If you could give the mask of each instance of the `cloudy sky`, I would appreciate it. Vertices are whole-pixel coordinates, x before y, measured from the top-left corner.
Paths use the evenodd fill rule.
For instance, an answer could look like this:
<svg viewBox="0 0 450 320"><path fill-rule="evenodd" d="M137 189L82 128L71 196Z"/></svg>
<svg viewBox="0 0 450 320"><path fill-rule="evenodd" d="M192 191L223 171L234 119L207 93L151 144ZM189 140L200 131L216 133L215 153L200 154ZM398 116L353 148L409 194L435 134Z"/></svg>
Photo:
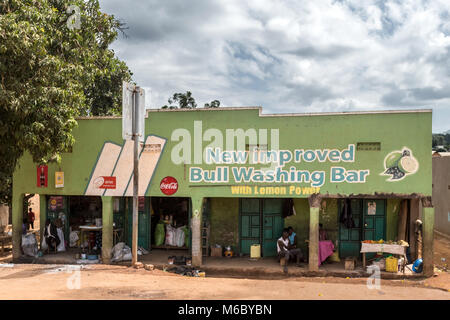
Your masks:
<svg viewBox="0 0 450 320"><path fill-rule="evenodd" d="M329 112L367 110L433 108L433 132L450 131L450 0L364 0L304 0L132 0L101 0L102 10L127 23L127 37L121 36L113 46L118 56L126 62L134 74L134 80L147 90L147 108L157 108L167 103L167 99L175 92L191 91L199 106L214 99L221 100L221 106L262 106L264 113L299 112Z"/></svg>

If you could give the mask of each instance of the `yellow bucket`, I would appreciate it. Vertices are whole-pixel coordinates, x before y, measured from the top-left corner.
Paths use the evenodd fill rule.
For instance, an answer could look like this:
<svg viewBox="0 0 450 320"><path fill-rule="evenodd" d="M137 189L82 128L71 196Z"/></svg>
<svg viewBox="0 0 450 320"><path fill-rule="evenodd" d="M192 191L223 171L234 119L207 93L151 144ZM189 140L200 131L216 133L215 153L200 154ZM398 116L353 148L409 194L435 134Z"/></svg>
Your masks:
<svg viewBox="0 0 450 320"><path fill-rule="evenodd" d="M387 272L398 272L398 259L392 256L385 259L385 268Z"/></svg>
<svg viewBox="0 0 450 320"><path fill-rule="evenodd" d="M253 258L260 258L261 256L261 248L260 244L252 244L250 250L250 257Z"/></svg>

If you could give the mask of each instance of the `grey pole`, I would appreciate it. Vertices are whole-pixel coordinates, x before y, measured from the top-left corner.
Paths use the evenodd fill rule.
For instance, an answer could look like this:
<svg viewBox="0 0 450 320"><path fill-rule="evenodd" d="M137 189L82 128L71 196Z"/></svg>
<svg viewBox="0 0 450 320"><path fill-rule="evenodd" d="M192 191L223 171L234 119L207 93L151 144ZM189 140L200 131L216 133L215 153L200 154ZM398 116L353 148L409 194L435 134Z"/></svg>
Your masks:
<svg viewBox="0 0 450 320"><path fill-rule="evenodd" d="M133 208L132 241L132 265L135 266L137 262L138 226L138 181L139 177L138 166L139 165L138 161L139 138L138 123L139 101L140 87L136 86L133 95L133 125L134 153L133 186Z"/></svg>

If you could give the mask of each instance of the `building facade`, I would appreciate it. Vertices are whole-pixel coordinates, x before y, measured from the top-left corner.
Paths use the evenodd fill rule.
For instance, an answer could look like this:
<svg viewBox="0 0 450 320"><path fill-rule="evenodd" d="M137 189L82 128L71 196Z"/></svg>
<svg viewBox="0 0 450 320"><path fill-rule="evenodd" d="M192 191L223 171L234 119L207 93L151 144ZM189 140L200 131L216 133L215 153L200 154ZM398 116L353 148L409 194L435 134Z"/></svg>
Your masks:
<svg viewBox="0 0 450 320"><path fill-rule="evenodd" d="M432 165L430 156L432 116L431 110L306 114L263 114L260 107L181 110L151 110L147 112L144 142L140 147L139 174L139 245L150 250L161 246L155 239L156 226L160 220L177 220L176 224L188 226L186 246L192 255L194 264L201 265L203 248L202 228L209 227L208 244L230 246L236 254L248 254L252 244L260 243L263 257L276 255L276 242L283 227L292 226L296 230L300 247L309 254L310 270L317 269L318 228L321 223L341 256L358 256L362 239L407 240L414 256L413 223L419 217L424 220L424 241L433 228L434 214L430 199L432 192ZM41 225L48 218L64 218L67 232L86 212L103 220L102 248L103 260L108 263L113 242L113 229L121 226L126 243L130 241L130 214L133 179L133 142L122 140L122 119L118 117L78 118L78 127L73 131L76 142L70 153L63 153L61 163L52 163L43 169L26 154L20 161L14 176L13 191L13 210L14 256L19 256L21 200L24 194L35 193L41 196ZM341 223L345 203L351 203L350 223ZM48 179L39 186L40 175Z"/></svg>
<svg viewBox="0 0 450 320"><path fill-rule="evenodd" d="M450 154L443 153L438 156L433 155L432 161L433 181L433 187L432 194L433 204L435 207L435 229L440 232L450 236Z"/></svg>

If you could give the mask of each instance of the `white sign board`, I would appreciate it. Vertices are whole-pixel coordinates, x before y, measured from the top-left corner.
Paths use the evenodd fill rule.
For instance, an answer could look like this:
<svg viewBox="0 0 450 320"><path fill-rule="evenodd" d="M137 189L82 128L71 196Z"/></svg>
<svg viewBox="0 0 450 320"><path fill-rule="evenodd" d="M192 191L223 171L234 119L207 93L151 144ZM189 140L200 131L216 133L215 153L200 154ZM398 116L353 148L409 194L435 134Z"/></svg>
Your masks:
<svg viewBox="0 0 450 320"><path fill-rule="evenodd" d="M376 215L376 202L368 202L368 210L367 214L370 215Z"/></svg>
<svg viewBox="0 0 450 320"><path fill-rule="evenodd" d="M133 108L135 103L137 103L137 113L135 118L137 119L137 126L136 131L139 135L139 139L142 143L144 141L145 127L145 90L134 85L123 81L122 113L122 136L124 140L132 140L133 134Z"/></svg>

